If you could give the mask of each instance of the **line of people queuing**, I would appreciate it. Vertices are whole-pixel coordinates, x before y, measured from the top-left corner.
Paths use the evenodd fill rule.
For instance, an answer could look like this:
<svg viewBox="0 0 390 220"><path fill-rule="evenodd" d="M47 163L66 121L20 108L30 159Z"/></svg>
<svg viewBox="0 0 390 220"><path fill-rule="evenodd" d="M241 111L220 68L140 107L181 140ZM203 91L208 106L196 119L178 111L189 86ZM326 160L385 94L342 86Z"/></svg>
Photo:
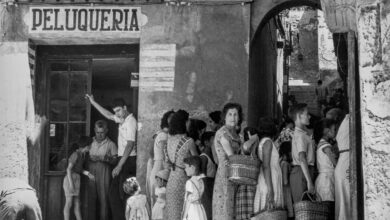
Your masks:
<svg viewBox="0 0 390 220"><path fill-rule="evenodd" d="M340 109L333 109L328 112L325 118L315 123L311 123L306 104L296 104L289 109L289 118L284 121L283 129L279 132L275 120L266 117L260 119L257 128L247 127L241 130L241 125L244 119L241 105L234 103L227 103L221 112L217 111L210 114L209 127L205 121L189 118L189 113L183 110L165 112L161 120L160 129L154 136L153 146L149 147L149 156L145 194L141 194L141 188L135 176L136 160L135 140L137 125L134 117L127 110L123 100L117 100L113 108L114 114L100 106L91 95L85 96L101 114L119 124L118 148L106 137L107 125L105 121L96 121L95 126L95 136L92 140L85 137L81 138L76 151L69 157L69 165L64 182L64 189L67 200L64 210L65 219L69 219L70 207L74 202L76 218L81 219L79 204L80 174L88 175L88 189L96 189L99 219L142 219L197 220L210 219L217 220L250 219L263 210L276 209L287 209L289 218L294 218L293 203L301 201L304 192L315 193L320 201L336 201L335 219L347 219L349 214L349 185L347 171L349 167L348 151L349 147L348 118ZM262 162L256 186L236 184L228 180L229 155L244 154L258 158ZM86 171L82 166L85 152L89 152L89 165Z"/></svg>
<svg viewBox="0 0 390 220"><path fill-rule="evenodd" d="M349 116L344 114L341 109L332 109L326 113L326 117L317 121L312 121L306 104L297 104L290 108L289 115L284 121L282 130L278 133L277 124L272 118L260 118L257 128L247 127L241 130L241 124L243 120L242 108L239 104L227 103L220 114L220 121L212 122L221 126L212 126L215 130L205 132L206 123L195 119L189 119L188 113L183 110L167 112L162 118L161 129L156 135L153 148L149 148L153 158L147 176L147 194L152 208L152 219L211 219L215 220L236 219L252 219L261 211L272 209L287 209L289 218L294 219L293 204L301 201L305 192L316 194L317 200L322 201L333 202L334 214L334 219L348 219L350 214L348 168L349 170ZM262 161L257 186L239 185L228 180L229 156L235 154L247 154L258 158ZM196 171L187 171L192 167Z"/></svg>

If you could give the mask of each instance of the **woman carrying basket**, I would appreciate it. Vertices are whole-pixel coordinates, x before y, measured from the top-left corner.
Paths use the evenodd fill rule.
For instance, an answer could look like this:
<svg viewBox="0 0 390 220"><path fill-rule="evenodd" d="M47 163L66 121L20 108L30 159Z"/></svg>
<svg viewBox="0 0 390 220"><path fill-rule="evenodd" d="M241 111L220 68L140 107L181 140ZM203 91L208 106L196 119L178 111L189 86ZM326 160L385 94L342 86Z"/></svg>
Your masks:
<svg viewBox="0 0 390 220"><path fill-rule="evenodd" d="M276 133L276 126L271 118L261 118L259 122L259 135L260 141L258 149L258 154L259 159L263 162L260 171L254 203L254 211L257 212L264 210L277 208L279 209L284 207L283 194L282 176L282 172L279 163L279 156L278 151L272 139Z"/></svg>
<svg viewBox="0 0 390 220"><path fill-rule="evenodd" d="M214 140L214 144L219 163L215 180L212 205L213 207L213 220L234 220L234 196L235 192L233 183L228 181L228 157L234 154L237 154L240 148L241 142L237 131L243 119L242 108L239 104L233 103L229 103L224 106L222 113L224 124L217 132Z"/></svg>

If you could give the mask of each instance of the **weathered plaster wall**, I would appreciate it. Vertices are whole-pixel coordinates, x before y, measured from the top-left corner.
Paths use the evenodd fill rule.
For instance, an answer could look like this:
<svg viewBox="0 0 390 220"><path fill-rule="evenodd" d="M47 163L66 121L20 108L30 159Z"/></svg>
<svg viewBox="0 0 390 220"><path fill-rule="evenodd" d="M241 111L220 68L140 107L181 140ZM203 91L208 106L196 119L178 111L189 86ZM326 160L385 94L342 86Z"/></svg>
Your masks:
<svg viewBox="0 0 390 220"><path fill-rule="evenodd" d="M146 171L146 163L148 156L145 147L150 144L153 133L157 131L162 114L167 110L180 108L188 110L192 116L203 118L207 117L207 112L221 109L226 102L234 101L242 104L246 115L248 82L247 74L248 69L249 16L250 10L249 6L235 5L231 6L195 6L187 7L145 6L141 9L148 17L148 23L143 29L141 40L141 46L149 44L176 44L177 51L174 84L174 92L151 92L140 90L139 97L139 121L142 125L138 140L138 176L143 179Z"/></svg>
<svg viewBox="0 0 390 220"><path fill-rule="evenodd" d="M145 147L150 144L153 133L157 131L159 127L160 118L165 111L180 108L188 110L192 116L206 118L208 112L221 109L226 102L238 102L242 104L246 115L247 109L247 80L249 48L250 5L206 6L169 6L162 5L145 5L141 6L142 13L147 16L147 23L141 30L140 46L151 44L177 44L174 88L172 92L152 92L141 89L139 95L138 118L140 125L140 130L138 136L138 165L137 172L142 186L144 186L148 155ZM0 47L1 54L0 61L7 62L9 57L4 55L21 54L27 59L15 59L16 65L6 68L13 73L17 65L27 68L23 71L19 71L21 76L28 77L29 73L27 57L27 40L30 38L26 24L27 20L28 6L21 5L17 8L11 5L1 18L5 26L1 31L6 34ZM1 134L12 140L2 141L2 149L11 154L3 156L13 160L13 164L3 166L3 159L1 164L7 172L27 179L27 167L26 144L21 140L26 136L18 130L22 130L24 111L14 102L22 102L12 96L0 99L1 106L11 106L9 118L19 123L17 128L9 128ZM39 38L33 37L36 43L47 44L52 43L65 45L85 43L93 44L134 43L138 40L124 37L115 39L115 35L101 37L97 35L90 39L75 38L64 35L63 38L54 38L48 34L40 34ZM7 74L11 85L20 82L13 75ZM3 94L13 94L14 88L5 87ZM20 41L23 47L13 46L11 42ZM15 152L11 146L18 145L19 151ZM39 168L30 172L38 175ZM23 88L22 92L28 92L30 88ZM10 49L4 50L5 46L11 44ZM3 66L1 68L3 74ZM14 141L11 137L15 137Z"/></svg>
<svg viewBox="0 0 390 220"><path fill-rule="evenodd" d="M31 84L29 76L29 70L27 52L27 42L3 42L0 46L0 80L1 84L0 89L2 96L0 99L0 153L0 177L16 177L28 181L27 146L27 135L30 134L34 119L32 101Z"/></svg>
<svg viewBox="0 0 390 220"><path fill-rule="evenodd" d="M290 67L289 76L291 80L301 80L305 83L314 83L318 80L319 76L319 69L318 46L318 29L317 10L305 9L301 18L299 21L297 28L298 33L293 35L293 52L290 57ZM302 54L303 56L302 60L297 59L299 54ZM297 35L299 33L299 41ZM288 84L293 85L293 82Z"/></svg>
<svg viewBox="0 0 390 220"><path fill-rule="evenodd" d="M28 48L27 39L20 33L24 31L17 28L22 19L22 11L12 7L6 7L3 3L0 6L0 81L1 83L0 90L3 95L0 99L0 153L0 177L14 177L28 181L28 167L27 136L31 134L32 129L34 125L34 107L32 101L32 96L30 74L28 63Z"/></svg>
<svg viewBox="0 0 390 220"><path fill-rule="evenodd" d="M389 219L390 211L390 114L390 34L388 30L390 29L390 5L389 1L364 1L358 1L358 30L359 52L359 64L361 95L362 139L363 164L365 199L365 219Z"/></svg>
<svg viewBox="0 0 390 220"><path fill-rule="evenodd" d="M319 77L323 82L323 84L328 86L328 87L331 92L334 88L338 88L343 87L342 80L337 70L337 58L335 54L335 49L333 41L333 37L325 21L324 14L322 11L318 10L318 49L319 71Z"/></svg>

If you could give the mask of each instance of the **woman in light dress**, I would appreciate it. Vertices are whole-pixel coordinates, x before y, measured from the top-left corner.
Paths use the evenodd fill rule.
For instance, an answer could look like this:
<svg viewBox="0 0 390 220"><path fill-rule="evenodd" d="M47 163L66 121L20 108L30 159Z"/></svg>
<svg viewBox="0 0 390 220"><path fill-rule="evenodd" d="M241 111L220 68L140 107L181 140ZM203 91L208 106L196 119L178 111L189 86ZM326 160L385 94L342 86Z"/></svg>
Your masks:
<svg viewBox="0 0 390 220"><path fill-rule="evenodd" d="M352 218L351 213L350 193L349 171L349 152L350 148L349 143L349 124L350 116L346 115L339 128L337 134L336 138L338 145L340 155L335 169L335 220L348 220Z"/></svg>
<svg viewBox="0 0 390 220"><path fill-rule="evenodd" d="M156 136L154 140L154 145L153 152L154 158L153 167L149 176L149 184L150 188L149 190L151 197L151 206L152 208L156 200L155 190L157 186L156 185L156 179L155 177L157 173L158 172L167 167L164 167L164 162L166 158L165 157L164 150L167 146L168 132L168 123L174 112L175 111L169 111L165 113L164 114L161 120L160 126L161 130L157 132Z"/></svg>
<svg viewBox="0 0 390 220"><path fill-rule="evenodd" d="M258 149L258 156L262 163L259 176L258 181L254 203L254 213L261 211L269 209L278 208L284 208L283 188L283 184L282 173L279 163L279 154L277 149L272 139L276 133L276 127L272 119L268 118L261 118L259 121L259 137L260 141Z"/></svg>
<svg viewBox="0 0 390 220"><path fill-rule="evenodd" d="M237 154L240 149L241 142L237 131L243 120L242 108L239 104L233 103L228 103L223 107L222 117L224 124L217 132L214 140L214 144L219 163L216 175L213 194L212 209L213 220L234 220L234 202L235 186L228 179L228 157L234 154Z"/></svg>
<svg viewBox="0 0 390 220"><path fill-rule="evenodd" d="M319 173L318 177L316 178L315 185L316 193L320 201L334 201L335 192L334 183L335 178L334 175L334 170L336 163L336 157L332 151L332 146L329 142L335 138L336 122L332 120L328 119L323 119L315 125L314 132L314 138L317 144L316 157L317 168Z"/></svg>

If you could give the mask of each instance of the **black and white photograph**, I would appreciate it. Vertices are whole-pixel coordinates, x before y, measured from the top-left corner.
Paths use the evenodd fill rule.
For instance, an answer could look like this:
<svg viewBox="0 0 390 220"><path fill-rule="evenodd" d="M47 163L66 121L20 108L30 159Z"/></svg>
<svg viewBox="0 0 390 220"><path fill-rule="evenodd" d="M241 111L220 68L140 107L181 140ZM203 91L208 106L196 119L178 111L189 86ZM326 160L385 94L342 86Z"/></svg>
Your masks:
<svg viewBox="0 0 390 220"><path fill-rule="evenodd" d="M0 0L0 220L390 220L390 1L386 0Z"/></svg>

